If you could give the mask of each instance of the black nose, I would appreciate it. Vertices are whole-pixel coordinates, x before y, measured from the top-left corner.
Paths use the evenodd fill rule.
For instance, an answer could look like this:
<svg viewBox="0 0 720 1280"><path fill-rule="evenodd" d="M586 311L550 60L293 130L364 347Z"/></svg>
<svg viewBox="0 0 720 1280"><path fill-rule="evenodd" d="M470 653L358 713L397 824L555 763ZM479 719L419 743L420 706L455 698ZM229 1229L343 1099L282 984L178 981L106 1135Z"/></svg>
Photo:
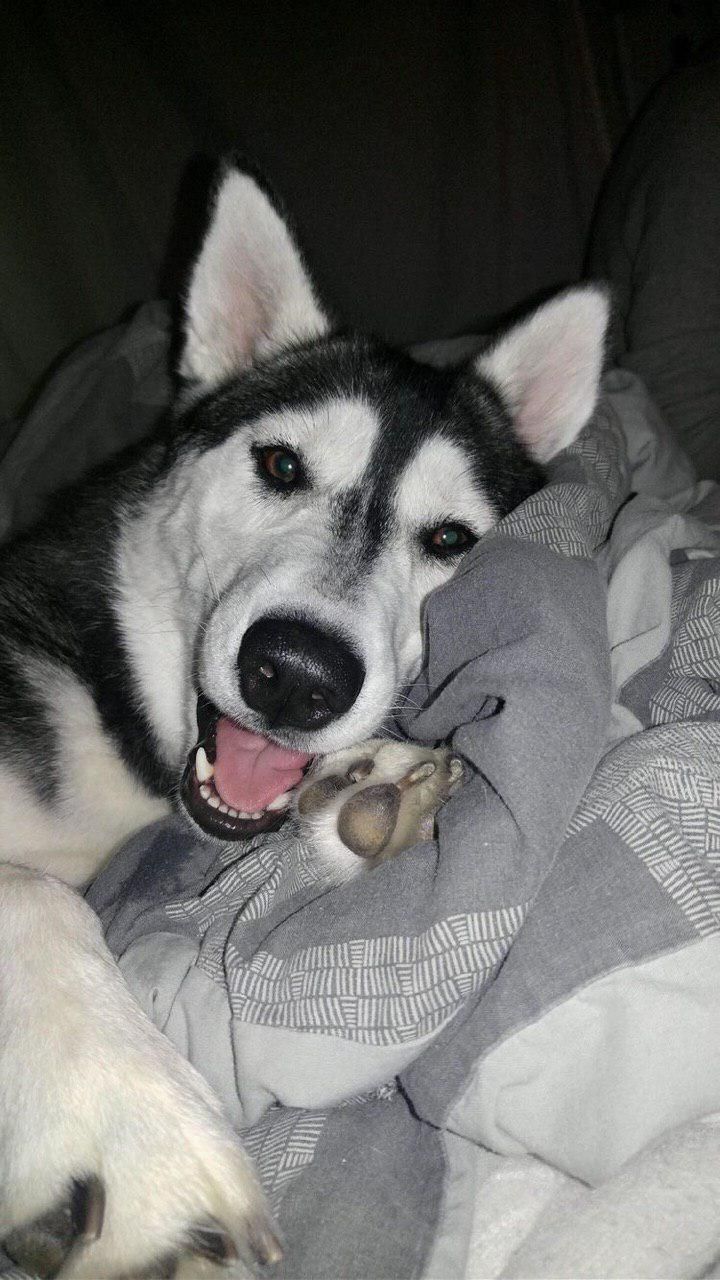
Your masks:
<svg viewBox="0 0 720 1280"><path fill-rule="evenodd" d="M318 730L350 709L359 694L365 675L364 664L342 639L307 623L281 616L264 616L253 623L243 637L238 658L241 692L248 706L265 715L271 725Z"/></svg>

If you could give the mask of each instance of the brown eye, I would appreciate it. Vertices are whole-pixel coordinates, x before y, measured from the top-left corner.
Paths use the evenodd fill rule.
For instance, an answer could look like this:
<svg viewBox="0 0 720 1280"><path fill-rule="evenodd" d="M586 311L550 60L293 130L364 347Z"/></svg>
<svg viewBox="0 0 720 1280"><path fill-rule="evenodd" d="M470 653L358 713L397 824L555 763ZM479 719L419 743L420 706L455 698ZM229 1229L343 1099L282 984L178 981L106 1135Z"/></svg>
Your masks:
<svg viewBox="0 0 720 1280"><path fill-rule="evenodd" d="M282 446L275 445L258 448L255 452L259 467L264 474L273 484L276 489L290 489L296 486L302 477L302 469L299 459L295 453Z"/></svg>
<svg viewBox="0 0 720 1280"><path fill-rule="evenodd" d="M447 523L437 527L429 532L424 539L425 548L432 555L438 558L447 558L461 554L476 542L475 536L463 525Z"/></svg>

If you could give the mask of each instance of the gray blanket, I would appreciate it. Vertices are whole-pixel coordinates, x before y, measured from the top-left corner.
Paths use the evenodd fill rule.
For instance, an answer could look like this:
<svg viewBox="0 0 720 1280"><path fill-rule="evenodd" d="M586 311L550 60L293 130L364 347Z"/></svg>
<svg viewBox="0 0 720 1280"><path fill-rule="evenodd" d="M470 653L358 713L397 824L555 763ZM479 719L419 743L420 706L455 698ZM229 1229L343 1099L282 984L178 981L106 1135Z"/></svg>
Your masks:
<svg viewBox="0 0 720 1280"><path fill-rule="evenodd" d="M720 540L715 487L696 484L685 458L672 446L636 380L614 372L592 427L554 466L550 483L482 541L428 607L426 669L411 692L399 728L425 743L447 738L470 766L471 779L439 815L437 837L345 886L329 889L292 827L247 846L211 851L171 820L137 836L90 891L127 979L148 1012L215 1085L255 1157L286 1239L286 1258L278 1273L293 1278L463 1275L468 1262L474 1152L534 1158L587 1186L607 1185L624 1165L666 1131L720 1108L720 1076L707 1068L720 1049L720 1008L713 994L720 974Z"/></svg>

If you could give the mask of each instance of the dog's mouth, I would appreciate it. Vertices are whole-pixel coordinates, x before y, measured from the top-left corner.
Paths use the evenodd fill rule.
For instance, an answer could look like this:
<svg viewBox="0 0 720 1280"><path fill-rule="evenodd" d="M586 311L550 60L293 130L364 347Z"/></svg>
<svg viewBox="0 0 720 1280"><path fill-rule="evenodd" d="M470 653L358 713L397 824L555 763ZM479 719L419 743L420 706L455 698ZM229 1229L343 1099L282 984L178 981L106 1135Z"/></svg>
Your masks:
<svg viewBox="0 0 720 1280"><path fill-rule="evenodd" d="M181 785L181 798L191 818L206 833L225 841L246 839L256 834L277 829L284 821L292 802L292 792L300 783L313 756L282 747L267 738L252 732L222 714L201 693L197 704L198 741L189 754Z"/></svg>

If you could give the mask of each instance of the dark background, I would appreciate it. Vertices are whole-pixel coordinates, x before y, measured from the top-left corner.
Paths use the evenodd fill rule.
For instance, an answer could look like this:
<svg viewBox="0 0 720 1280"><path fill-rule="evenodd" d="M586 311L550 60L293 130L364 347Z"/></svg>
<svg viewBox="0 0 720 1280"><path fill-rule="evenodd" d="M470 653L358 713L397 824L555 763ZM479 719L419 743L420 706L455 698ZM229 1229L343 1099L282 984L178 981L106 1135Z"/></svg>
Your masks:
<svg viewBox="0 0 720 1280"><path fill-rule="evenodd" d="M525 0L391 3L154 3L5 1L0 58L0 416L16 413L46 366L80 337L117 320L134 303L175 289L190 249L207 178L206 157L239 147L264 169L291 209L322 292L341 316L402 342L448 335L485 324L531 296L579 276L596 196L612 153L651 86L718 32L718 4L711 0Z"/></svg>

